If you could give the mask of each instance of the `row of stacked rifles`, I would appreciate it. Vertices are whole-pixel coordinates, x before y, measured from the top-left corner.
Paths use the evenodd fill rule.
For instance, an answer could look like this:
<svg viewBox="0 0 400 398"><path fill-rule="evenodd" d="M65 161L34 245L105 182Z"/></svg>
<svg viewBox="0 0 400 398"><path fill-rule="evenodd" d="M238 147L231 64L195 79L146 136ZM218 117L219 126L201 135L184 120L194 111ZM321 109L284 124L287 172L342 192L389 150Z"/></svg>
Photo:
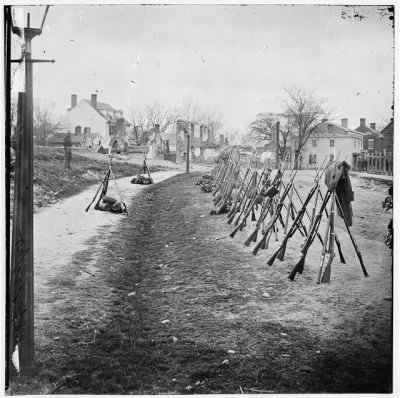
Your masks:
<svg viewBox="0 0 400 398"><path fill-rule="evenodd" d="M304 238L299 257L289 275L289 280L294 280L297 274L303 273L307 252L317 238L321 245L321 256L317 279L317 283L330 283L331 267L335 254L335 244L341 263L346 263L335 227L335 215L336 211L343 220L360 263L364 276L368 276L360 250L349 227L352 225L352 211L350 202L354 200L348 172L351 167L344 161L324 161L320 168L315 170L315 175L312 186L303 201L295 184L296 170L288 170L286 160L273 171L266 162L260 169L255 159L250 159L249 164L243 167L240 161L240 152L233 148L221 154L215 167L210 175L204 176L197 182L203 192L212 192L215 207L210 214L227 214L227 223L234 227L230 234L232 239L249 224L249 218L255 227L244 242L246 246L255 243L252 252L255 256L261 250L268 249L271 237L275 235L275 240L278 241L278 229L282 227L283 237L277 250L269 257L267 264L272 266L275 261L284 259L288 242L298 232ZM324 233L320 234L319 230L324 216L327 220ZM324 175L327 189L324 194L320 182Z"/></svg>

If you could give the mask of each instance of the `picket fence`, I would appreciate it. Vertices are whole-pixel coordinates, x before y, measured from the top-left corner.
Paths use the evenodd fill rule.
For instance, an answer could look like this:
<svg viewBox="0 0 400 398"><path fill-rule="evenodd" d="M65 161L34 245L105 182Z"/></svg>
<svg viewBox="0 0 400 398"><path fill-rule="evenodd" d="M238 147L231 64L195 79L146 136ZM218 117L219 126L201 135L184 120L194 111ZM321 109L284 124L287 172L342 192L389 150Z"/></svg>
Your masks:
<svg viewBox="0 0 400 398"><path fill-rule="evenodd" d="M352 167L354 171L366 172L374 174L382 174L393 175L393 152L385 152L383 153L380 152L376 153L363 153L353 157L353 167Z"/></svg>

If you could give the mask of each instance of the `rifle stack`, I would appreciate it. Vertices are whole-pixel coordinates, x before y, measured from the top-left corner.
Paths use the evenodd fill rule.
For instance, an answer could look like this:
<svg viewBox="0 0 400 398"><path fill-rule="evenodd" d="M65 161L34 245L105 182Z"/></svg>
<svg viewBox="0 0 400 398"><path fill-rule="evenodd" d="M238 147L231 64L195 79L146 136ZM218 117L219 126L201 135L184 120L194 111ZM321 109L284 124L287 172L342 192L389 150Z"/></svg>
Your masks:
<svg viewBox="0 0 400 398"><path fill-rule="evenodd" d="M343 178L343 170L348 166L345 162L329 161L325 160L319 169L315 171L315 175L311 188L303 199L296 186L297 170L289 170L287 159L273 167L268 162L261 165L256 157L252 158L247 162L243 162L238 149L230 148L220 156L215 167L207 180L213 199L213 207L209 214L214 215L226 214L226 222L232 226L230 237L235 239L242 231L249 231L243 242L246 247L253 245L252 252L255 256L262 250L269 249L272 240L276 243L266 262L271 267L277 259L283 262L289 242L296 234L303 240L297 262L288 260L290 268L289 279L293 281L297 274L302 274L306 263L306 256L316 237L321 245L320 263L317 272L317 283L330 283L331 268L335 255L335 245L341 264L345 262L339 239L335 229L336 209L342 218L361 265L364 275L368 276L360 251L351 232L337 193L338 186ZM332 184L327 184L327 174L332 175L332 167L337 180ZM325 231L322 237L319 232L320 225L325 222ZM325 176L326 193L320 181Z"/></svg>

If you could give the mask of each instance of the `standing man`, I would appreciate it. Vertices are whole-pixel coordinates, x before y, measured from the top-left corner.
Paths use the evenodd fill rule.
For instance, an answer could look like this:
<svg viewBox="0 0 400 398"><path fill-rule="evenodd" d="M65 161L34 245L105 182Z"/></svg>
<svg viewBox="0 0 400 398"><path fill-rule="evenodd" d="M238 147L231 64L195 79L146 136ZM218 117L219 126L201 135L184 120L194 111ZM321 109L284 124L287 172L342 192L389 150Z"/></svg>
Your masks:
<svg viewBox="0 0 400 398"><path fill-rule="evenodd" d="M71 132L68 132L65 138L64 139L64 154L65 162L64 167L65 169L69 169L71 168L70 164L72 156L72 152L71 149L72 145L71 136Z"/></svg>

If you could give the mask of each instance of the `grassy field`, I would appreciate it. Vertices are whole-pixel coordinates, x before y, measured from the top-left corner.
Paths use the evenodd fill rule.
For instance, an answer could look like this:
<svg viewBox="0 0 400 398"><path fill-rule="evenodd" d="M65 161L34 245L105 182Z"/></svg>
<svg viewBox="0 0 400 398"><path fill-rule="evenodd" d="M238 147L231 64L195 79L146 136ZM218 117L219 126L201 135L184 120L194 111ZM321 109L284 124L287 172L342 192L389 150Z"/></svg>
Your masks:
<svg viewBox="0 0 400 398"><path fill-rule="evenodd" d="M71 165L71 169L64 169L64 152L62 148L34 146L34 206L35 210L54 203L61 199L71 196L78 193L97 182L100 184L106 172L109 163L107 155L99 155L94 158L92 153L87 153L81 150L73 150ZM142 164L119 160L117 156L112 162L112 167L114 174L117 178L136 175ZM14 181L12 178L11 183L11 198L13 195ZM162 167L153 167L151 171L156 171L162 169Z"/></svg>

